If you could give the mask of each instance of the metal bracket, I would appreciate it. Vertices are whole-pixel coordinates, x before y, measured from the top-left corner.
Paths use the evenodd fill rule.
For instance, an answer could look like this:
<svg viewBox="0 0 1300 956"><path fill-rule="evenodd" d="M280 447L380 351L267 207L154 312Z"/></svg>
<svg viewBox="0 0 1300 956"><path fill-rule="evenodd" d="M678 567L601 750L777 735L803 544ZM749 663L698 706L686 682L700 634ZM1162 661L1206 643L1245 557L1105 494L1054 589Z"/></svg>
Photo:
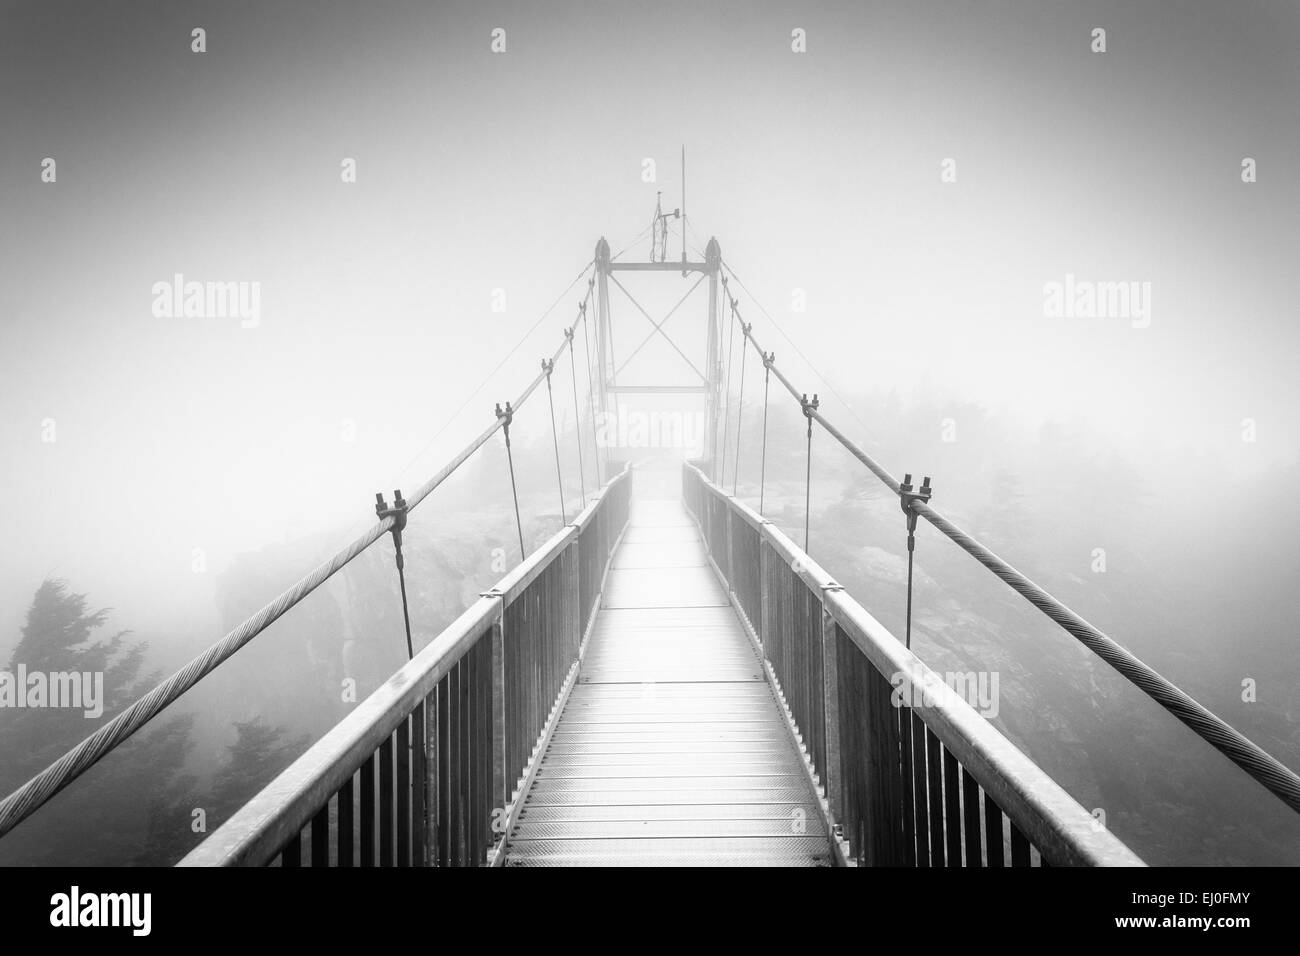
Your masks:
<svg viewBox="0 0 1300 956"><path fill-rule="evenodd" d="M912 505L916 502L928 503L932 496L931 479L926 475L919 490L913 490L912 475L908 472L899 488L900 502L901 509L907 517L907 524L909 536L913 534L915 530L918 516Z"/></svg>
<svg viewBox="0 0 1300 956"><path fill-rule="evenodd" d="M382 493L375 493L376 501L375 510L377 515L381 520L391 517L395 520L391 528L396 550L396 556L399 569L403 568L402 545L402 533L406 526L408 511L407 503L400 490L394 490L394 501L391 509L387 504Z"/></svg>
<svg viewBox="0 0 1300 956"><path fill-rule="evenodd" d="M400 490L394 490L394 500L393 507L389 508L382 493L376 493L376 503L375 508L377 516L381 519L394 516L395 521L392 529L395 534L405 529L408 511L407 504Z"/></svg>

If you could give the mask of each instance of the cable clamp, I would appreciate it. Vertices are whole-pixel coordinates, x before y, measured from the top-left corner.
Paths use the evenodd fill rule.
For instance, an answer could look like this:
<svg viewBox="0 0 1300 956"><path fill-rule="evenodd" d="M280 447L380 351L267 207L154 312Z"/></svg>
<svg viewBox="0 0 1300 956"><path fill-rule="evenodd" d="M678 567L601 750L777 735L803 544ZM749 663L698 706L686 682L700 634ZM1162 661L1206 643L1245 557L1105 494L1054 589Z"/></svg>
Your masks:
<svg viewBox="0 0 1300 956"><path fill-rule="evenodd" d="M804 416L809 419L810 424L814 414L819 409L819 398L816 393L810 401L805 392L801 397L800 402Z"/></svg>
<svg viewBox="0 0 1300 956"><path fill-rule="evenodd" d="M395 548L396 563L399 571L404 570L404 563L402 547L402 533L407 524L408 506L400 490L394 490L394 501L391 509L387 504L382 493L376 493L376 501L375 510L378 517L382 520L390 517L394 519L391 531Z"/></svg>
<svg viewBox="0 0 1300 956"><path fill-rule="evenodd" d="M510 427L513 420L513 415L514 411L509 401L506 401L504 411L499 403L495 405L495 413L497 418L502 424L505 444L508 452L510 448ZM548 378L548 388L549 386L549 376Z"/></svg>
<svg viewBox="0 0 1300 956"><path fill-rule="evenodd" d="M541 367L548 379L550 378L554 367L554 360L543 359L541 362Z"/></svg>
<svg viewBox="0 0 1300 956"><path fill-rule="evenodd" d="M765 369L770 371L774 363L774 352L763 353L763 362Z"/></svg>
<svg viewBox="0 0 1300 956"><path fill-rule="evenodd" d="M574 330L573 326L568 328L564 329L564 336L571 349L572 348L574 336Z"/></svg>
<svg viewBox="0 0 1300 956"><path fill-rule="evenodd" d="M901 508L907 518L907 526L909 537L909 547L916 528L918 516L913 507L914 502L928 503L932 496L931 480L929 476L925 476L919 490L914 490L912 483L912 474L906 473L899 490Z"/></svg>
<svg viewBox="0 0 1300 956"><path fill-rule="evenodd" d="M400 533L406 528L408 509L407 503L400 490L394 490L394 502L391 509L387 504L382 493L376 493L376 502L375 509L377 515L381 520L390 517L395 518L391 529L394 535L398 537L400 548Z"/></svg>

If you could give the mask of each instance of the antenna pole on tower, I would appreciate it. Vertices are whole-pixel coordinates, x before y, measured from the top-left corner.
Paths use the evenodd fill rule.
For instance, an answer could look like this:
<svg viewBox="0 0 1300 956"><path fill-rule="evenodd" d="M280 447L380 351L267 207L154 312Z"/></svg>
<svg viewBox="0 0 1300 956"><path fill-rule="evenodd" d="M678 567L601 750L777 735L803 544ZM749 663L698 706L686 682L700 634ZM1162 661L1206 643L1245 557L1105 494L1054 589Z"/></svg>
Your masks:
<svg viewBox="0 0 1300 956"><path fill-rule="evenodd" d="M686 194L686 171L685 148L683 143L681 152L682 172L681 186L682 192L682 277L687 275L686 265L687 261L687 210L685 198Z"/></svg>

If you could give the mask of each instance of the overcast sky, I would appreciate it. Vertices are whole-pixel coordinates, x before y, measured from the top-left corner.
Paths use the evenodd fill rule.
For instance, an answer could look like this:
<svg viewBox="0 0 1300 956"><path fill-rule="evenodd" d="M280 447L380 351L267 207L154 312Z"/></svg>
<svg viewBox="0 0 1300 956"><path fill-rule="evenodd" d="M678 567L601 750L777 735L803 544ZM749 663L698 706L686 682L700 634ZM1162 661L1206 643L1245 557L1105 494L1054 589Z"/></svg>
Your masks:
<svg viewBox="0 0 1300 956"><path fill-rule="evenodd" d="M1244 471L1292 460L1298 451L1294 272L1300 172L1300 14L1293 3L517 3L0 3L0 447L4 448L0 613L4 647L41 576L55 572L140 625L156 588L199 618L210 611L209 582L190 573L195 546L217 567L233 553L366 517L373 491L422 481L524 383L572 320L576 289L476 402L429 448L442 423L579 271L603 234L617 250L647 226L658 189L679 204L679 149L689 152L688 213L699 242L715 234L736 273L841 393L876 385L936 389L1028 419L1080 418L1117 447L1199 448ZM155 316L153 285L178 273L195 280L260 282L260 322ZM1075 279L1150 283L1150 319L1045 317L1044 284ZM747 317L811 392L820 386L752 305ZM1258 442L1241 442L1242 419L1257 421ZM340 162L356 159L357 182L341 182ZM1244 157L1256 159L1258 182L1242 183ZM191 52L193 27L206 30L206 53ZM490 51L492 29L505 29L506 52ZM1106 29L1106 53L1091 52L1095 27ZM44 158L56 159L57 181L42 182ZM806 31L806 53L792 52L792 30ZM492 312L493 289L506 290L507 311ZM657 183L643 182L644 159L656 160ZM341 440L342 421L356 422L356 441ZM807 311L792 311L795 289L806 293ZM41 441L50 418L58 440Z"/></svg>

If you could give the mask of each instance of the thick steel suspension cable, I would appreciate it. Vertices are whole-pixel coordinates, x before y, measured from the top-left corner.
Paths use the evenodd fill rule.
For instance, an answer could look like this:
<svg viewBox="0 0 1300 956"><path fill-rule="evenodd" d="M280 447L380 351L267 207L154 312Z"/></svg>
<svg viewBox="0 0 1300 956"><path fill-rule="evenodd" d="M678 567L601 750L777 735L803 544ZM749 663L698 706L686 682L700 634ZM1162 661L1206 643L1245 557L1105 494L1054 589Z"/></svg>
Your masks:
<svg viewBox="0 0 1300 956"><path fill-rule="evenodd" d="M0 837L5 834L188 690L326 580L390 530L392 523L391 517L375 525L195 658L11 794L0 803Z"/></svg>
<svg viewBox="0 0 1300 956"><path fill-rule="evenodd" d="M64 754L0 802L0 838L6 834L184 694L394 527L397 519L389 515L288 588L261 609ZM408 513L451 476L503 426L499 417L406 499ZM594 257L581 269L568 286L544 312L411 461L413 465L480 392L595 263ZM521 407L542 381L539 374L512 403L515 410ZM405 602L404 572L398 576L403 592L405 622L410 650L409 610ZM594 278L589 278L587 296L591 296ZM516 500L517 528L521 528Z"/></svg>
<svg viewBox="0 0 1300 956"><path fill-rule="evenodd" d="M0 838L6 834L204 678L394 527L395 518L387 516L287 589L223 637L63 755L0 802ZM434 489L443 483L503 426L499 418L406 499L408 512L418 506ZM512 405L518 410L541 383L540 374L520 394Z"/></svg>
<svg viewBox="0 0 1300 956"><path fill-rule="evenodd" d="M1294 810L1300 813L1300 776L1101 631L922 500L910 503L913 510L1104 661ZM896 494L900 493L901 484L857 443L851 440L820 412L814 409L810 417ZM773 362L772 373L797 402L803 396ZM749 338L760 352L762 347L751 331Z"/></svg>

